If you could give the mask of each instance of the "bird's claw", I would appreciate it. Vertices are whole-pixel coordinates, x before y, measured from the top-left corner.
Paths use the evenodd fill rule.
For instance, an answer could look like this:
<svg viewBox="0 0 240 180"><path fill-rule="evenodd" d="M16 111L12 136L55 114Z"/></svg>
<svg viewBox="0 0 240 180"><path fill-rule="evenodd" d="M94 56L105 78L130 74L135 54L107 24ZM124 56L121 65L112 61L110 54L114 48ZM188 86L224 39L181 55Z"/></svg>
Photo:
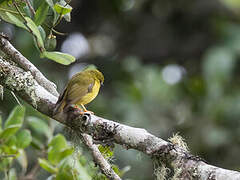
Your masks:
<svg viewBox="0 0 240 180"><path fill-rule="evenodd" d="M94 115L94 112L90 111L86 110L88 111L81 111L80 114L83 115L86 113Z"/></svg>
<svg viewBox="0 0 240 180"><path fill-rule="evenodd" d="M93 116L94 112L86 110L87 109L83 109L76 105L74 105L73 108L77 109L81 112L78 112L82 115L86 114L84 113L92 114Z"/></svg>

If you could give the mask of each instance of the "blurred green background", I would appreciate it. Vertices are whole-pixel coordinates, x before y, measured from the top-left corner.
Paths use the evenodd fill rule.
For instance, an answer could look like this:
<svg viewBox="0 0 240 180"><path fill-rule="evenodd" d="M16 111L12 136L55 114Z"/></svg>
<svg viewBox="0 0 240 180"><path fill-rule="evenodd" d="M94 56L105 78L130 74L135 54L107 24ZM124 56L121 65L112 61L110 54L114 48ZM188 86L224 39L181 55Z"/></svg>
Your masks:
<svg viewBox="0 0 240 180"><path fill-rule="evenodd" d="M153 134L166 140L176 132L184 137L192 153L201 157L211 164L225 168L239 170L240 166L240 118L240 65L239 61L240 43L240 0L177 0L173 1L155 0L104 0L100 1L72 0L70 4L73 8L71 23L63 22L56 27L58 31L67 33L66 37L57 35L57 49L75 56L78 60L69 66L60 65L50 60L39 58L39 54L34 46L31 35L23 30L1 21L0 30L6 32L10 37L13 44L52 81L56 83L60 92L70 77L88 64L95 64L105 76L105 83L96 99L87 106L89 110L94 111L96 115L132 126L144 128ZM126 150L118 145L115 149L115 158L112 160L122 168L130 164L131 169L123 178L143 180L154 179L151 160L143 154L133 150ZM14 97L7 91L5 91L4 100L0 102L0 109L2 116L6 117L16 104ZM63 131L63 126L57 123L59 133ZM28 114L34 114L33 109L27 108Z"/></svg>

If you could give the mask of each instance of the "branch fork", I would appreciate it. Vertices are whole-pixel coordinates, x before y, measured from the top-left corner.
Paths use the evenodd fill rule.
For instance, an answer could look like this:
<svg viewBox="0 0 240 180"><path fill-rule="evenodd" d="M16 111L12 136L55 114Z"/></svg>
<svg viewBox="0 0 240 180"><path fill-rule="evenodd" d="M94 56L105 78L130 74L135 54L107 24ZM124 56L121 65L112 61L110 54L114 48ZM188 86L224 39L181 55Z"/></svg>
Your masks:
<svg viewBox="0 0 240 180"><path fill-rule="evenodd" d="M174 174L172 178L176 177L180 179L220 180L233 180L240 179L240 172L221 168L207 164L201 158L191 155L189 151L181 145L172 143L164 140L151 134L144 129L132 127L109 120L90 114L81 114L77 111L71 109L60 117L53 117L54 108L57 101L57 95L55 86L41 74L39 70L34 66L12 46L6 38L0 35L0 49L14 61L17 65L12 64L5 60L0 55L0 84L14 91L17 95L23 99L37 110L63 124L69 127L73 130L81 135L86 145L92 153L94 160L99 166L101 170L109 179L120 180L120 177L112 170L111 166L103 157L99 151L97 145L93 144L94 140L103 142L104 141L119 144L128 149L134 149L142 152L148 155L160 164L165 164L167 169L168 164ZM21 80L25 82L31 81L32 83L30 87L28 83L22 83ZM22 77L19 80L16 76ZM29 72L31 73L27 76L25 75ZM171 178L171 174L167 176Z"/></svg>

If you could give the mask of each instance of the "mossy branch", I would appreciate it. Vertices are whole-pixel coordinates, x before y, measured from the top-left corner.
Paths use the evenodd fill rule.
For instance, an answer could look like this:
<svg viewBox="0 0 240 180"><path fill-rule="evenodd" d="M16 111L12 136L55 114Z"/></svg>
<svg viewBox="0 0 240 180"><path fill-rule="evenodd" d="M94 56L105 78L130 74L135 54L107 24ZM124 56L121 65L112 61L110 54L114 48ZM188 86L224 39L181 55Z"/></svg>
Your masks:
<svg viewBox="0 0 240 180"><path fill-rule="evenodd" d="M172 141L166 141L151 134L144 129L136 128L128 126L90 114L81 115L79 111L70 107L68 111L60 117L53 117L52 115L57 98L44 88L41 82L37 81L33 75L29 71L24 68L24 70L15 64L0 57L0 84L16 93L20 97L33 106L35 109L69 127L76 132L82 134L85 143L91 151L94 157L95 161L99 166L104 174L110 179L120 179L114 172L106 161L104 161L97 147L93 142L108 143L116 143L121 145L127 149L134 149L142 152L150 156L153 160L156 168L155 173L157 178L166 179L189 179L212 180L231 180L240 179L240 172L236 171L228 170L214 166L208 164L200 158L195 156L191 155L186 145L180 137L180 135L170 139ZM11 56L12 60L15 61L16 56Z"/></svg>
<svg viewBox="0 0 240 180"><path fill-rule="evenodd" d="M14 47L9 41L5 35L4 34L0 34L0 50L5 54L10 57L12 61L16 63L22 68L26 71L29 71L37 82L48 91L55 96L58 97L59 94L58 93L56 89L56 85L47 79L31 62L26 58L16 49Z"/></svg>

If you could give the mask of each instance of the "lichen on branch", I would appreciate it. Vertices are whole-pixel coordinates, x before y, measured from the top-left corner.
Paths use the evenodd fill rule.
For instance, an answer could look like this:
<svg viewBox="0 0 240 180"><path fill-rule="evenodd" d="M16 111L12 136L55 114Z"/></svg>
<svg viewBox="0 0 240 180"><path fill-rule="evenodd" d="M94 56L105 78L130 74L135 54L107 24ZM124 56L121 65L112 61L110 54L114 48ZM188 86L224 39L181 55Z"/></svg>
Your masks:
<svg viewBox="0 0 240 180"><path fill-rule="evenodd" d="M11 90L14 91L20 91L24 92L30 96L32 102L31 103L36 109L37 107L37 102L39 101L39 97L37 97L35 90L36 86L35 81L33 77L29 71L26 72L21 70L20 67L16 72L16 68L7 61L2 59L0 59L0 65L1 63L0 70L0 77L6 77L3 83ZM9 69L13 67L15 68L11 69Z"/></svg>
<svg viewBox="0 0 240 180"><path fill-rule="evenodd" d="M225 169L210 165L198 157L191 154L190 153L186 145L182 139L177 137L170 139L173 142L169 142L162 139L151 134L144 129L132 127L109 120L90 114L85 113L84 116L76 110L72 110L66 111L66 114L60 118L51 116L57 99L57 98L40 85L28 71L26 71L19 67L0 57L0 84L14 92L28 103L35 107L39 111L70 127L72 129L82 134L87 134L92 136L93 140L104 143L107 142L120 144L127 149L131 148L143 152L164 165L164 172L168 169L172 170L171 178L188 179L195 179L206 180L210 179L219 180L231 180L240 179L240 172ZM97 152L92 151L99 165L102 161L96 157L99 155L95 144L90 143L90 150L94 148ZM114 177L114 174L109 174L107 164L101 164L105 167L101 168L107 177ZM161 167L156 169L156 174L162 172Z"/></svg>
<svg viewBox="0 0 240 180"><path fill-rule="evenodd" d="M3 53L9 57L10 57L12 62L14 62L20 67L26 71L31 73L31 74L38 83L49 92L53 95L57 97L59 95L56 89L56 85L52 82L47 79L30 61L26 58L16 49L14 47L9 41L6 36L1 33L0 36L0 48Z"/></svg>
<svg viewBox="0 0 240 180"><path fill-rule="evenodd" d="M40 86L29 71L25 71L19 67L18 68L15 64L0 57L0 84L19 95L22 98L30 104L36 109L37 109L41 112L43 112L46 114L50 115L56 101L57 101L57 97L54 96L41 86ZM45 104L45 106L42 105Z"/></svg>

